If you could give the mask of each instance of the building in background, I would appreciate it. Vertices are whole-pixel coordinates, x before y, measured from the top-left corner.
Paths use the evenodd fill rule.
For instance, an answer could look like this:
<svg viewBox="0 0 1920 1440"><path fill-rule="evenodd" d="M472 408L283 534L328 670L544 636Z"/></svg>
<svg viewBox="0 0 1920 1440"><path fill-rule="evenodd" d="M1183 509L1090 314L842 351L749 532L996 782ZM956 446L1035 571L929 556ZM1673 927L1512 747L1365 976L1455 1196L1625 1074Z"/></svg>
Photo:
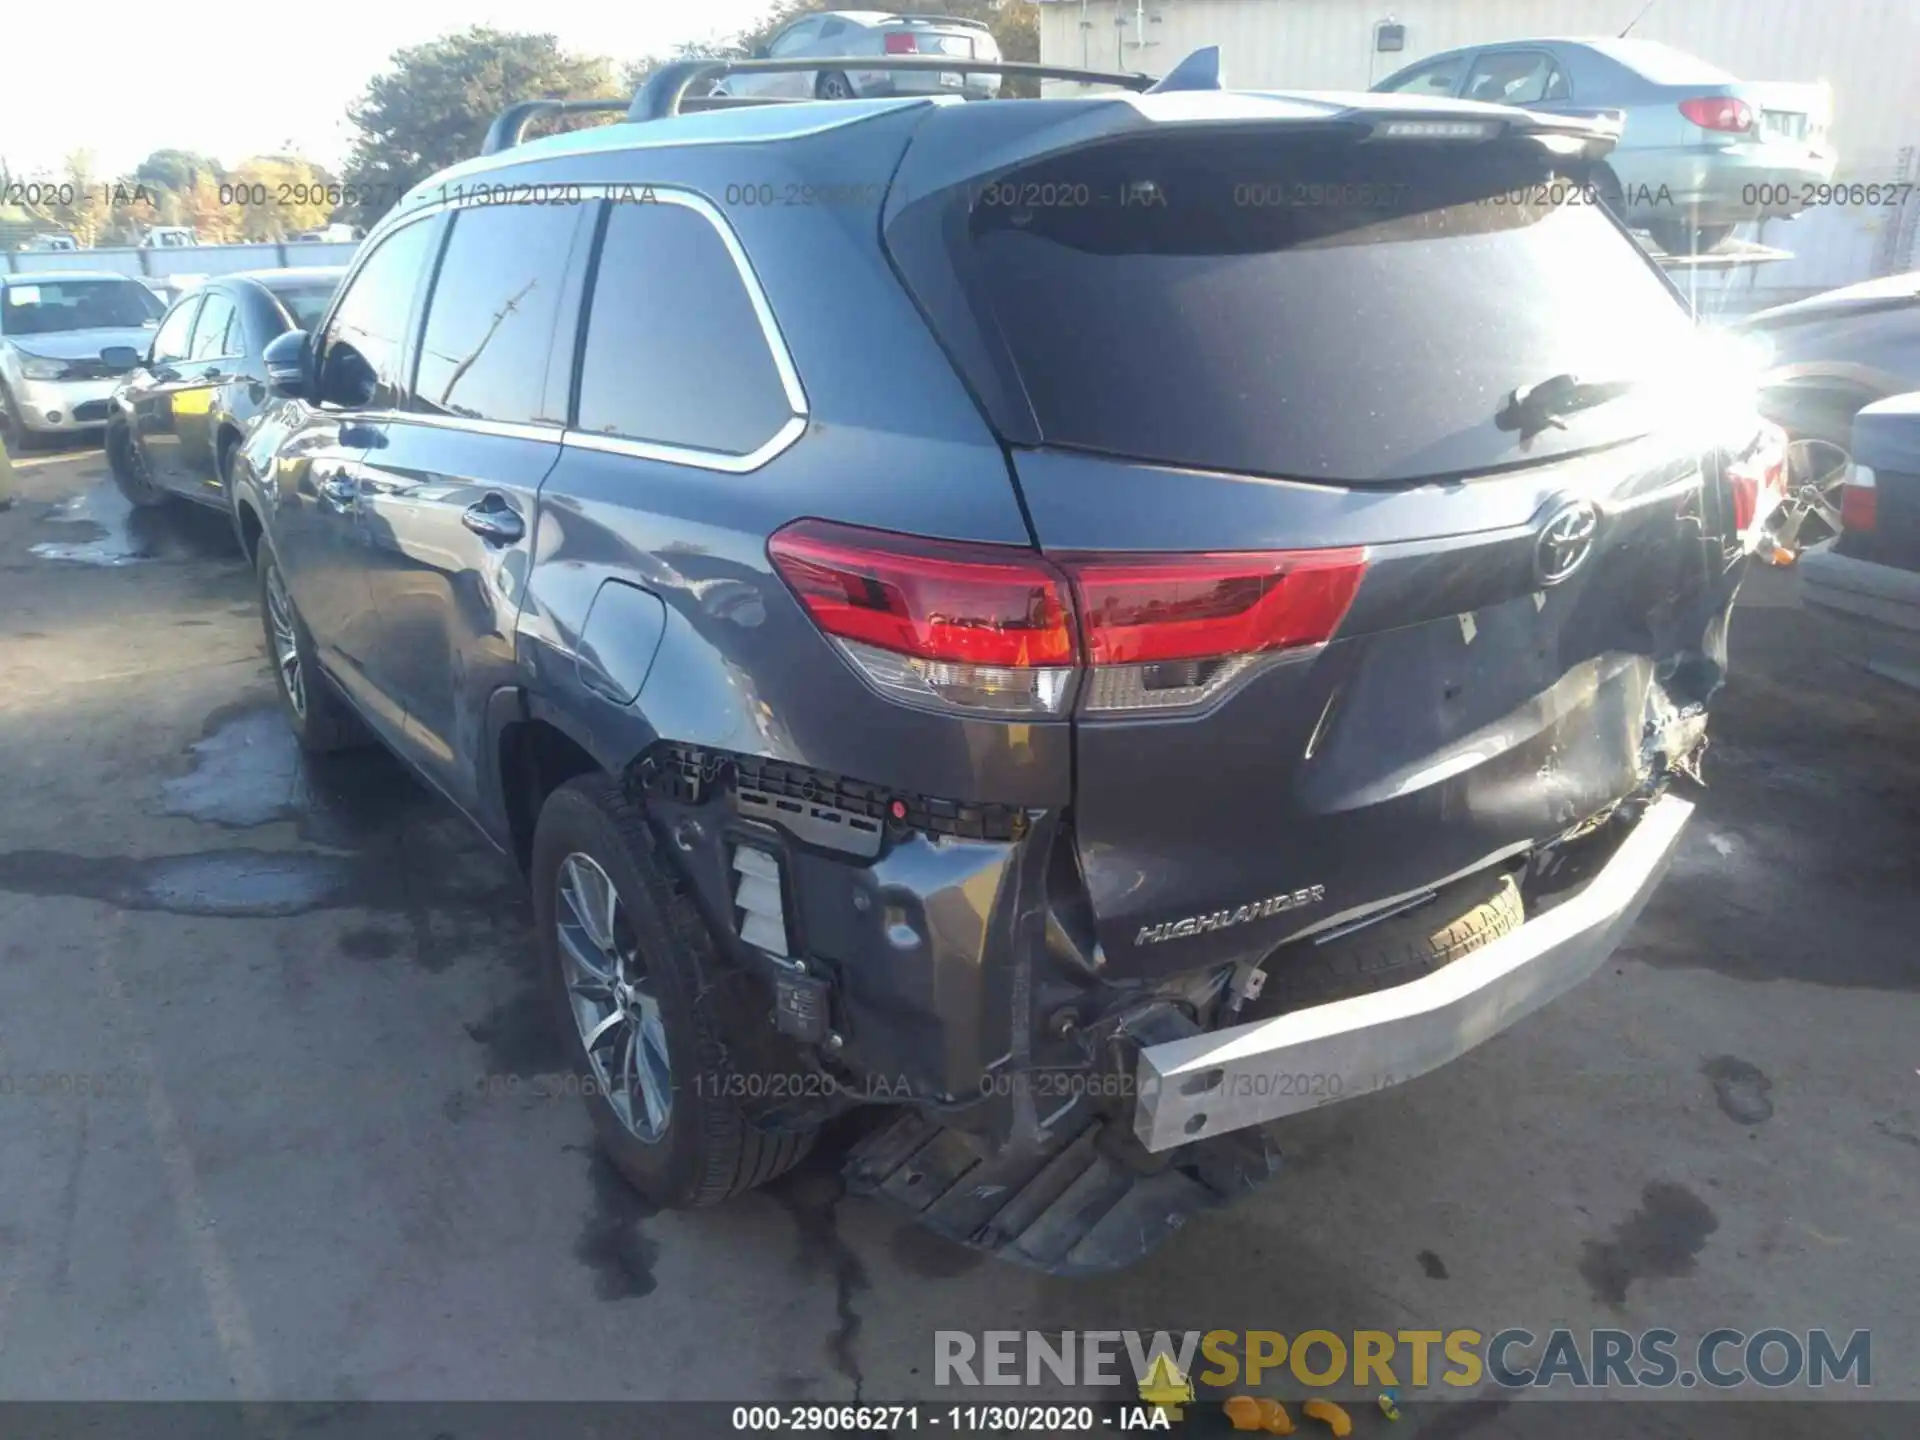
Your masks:
<svg viewBox="0 0 1920 1440"><path fill-rule="evenodd" d="M1362 89L1429 54L1485 42L1552 36L1616 35L1639 15L1632 35L1685 49L1747 80L1827 81L1835 95L1831 138L1839 151L1838 182L1920 182L1920 87L1913 78L1920 51L1920 2L1905 0L1655 0L1642 11L1644 0L1193 0L1039 0L1041 58L1045 63L1163 73L1194 49L1219 44L1228 84L1245 89ZM1824 206L1791 221L1774 221L1752 237L1793 252L1794 259L1757 268L1740 278L1768 301L1919 267L1920 198L1910 191L1904 206Z"/></svg>

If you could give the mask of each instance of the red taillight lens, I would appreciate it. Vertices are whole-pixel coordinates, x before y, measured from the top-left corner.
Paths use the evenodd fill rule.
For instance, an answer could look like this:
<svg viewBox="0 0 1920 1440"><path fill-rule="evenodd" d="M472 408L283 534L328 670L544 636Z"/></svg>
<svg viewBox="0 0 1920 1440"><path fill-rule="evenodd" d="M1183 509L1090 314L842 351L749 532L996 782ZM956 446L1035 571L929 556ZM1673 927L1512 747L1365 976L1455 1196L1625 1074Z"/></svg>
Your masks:
<svg viewBox="0 0 1920 1440"><path fill-rule="evenodd" d="M1217 696L1262 655L1324 643L1348 612L1366 567L1365 549L1165 555L1071 553L1054 559L1020 547L948 542L805 519L782 528L769 541L770 560L815 621L878 689L904 701L1002 715L1059 715L1069 708L1082 669L1090 713L1189 708Z"/></svg>
<svg viewBox="0 0 1920 1440"><path fill-rule="evenodd" d="M832 635L923 659L1015 668L1074 665L1077 655L1064 579L1036 553L1022 548L951 543L802 519L774 534L768 546L772 561L823 630Z"/></svg>
<svg viewBox="0 0 1920 1440"><path fill-rule="evenodd" d="M1752 129L1753 117L1751 109L1745 101L1732 97L1711 96L1690 98L1679 103L1679 108L1689 121L1706 129L1721 132L1744 132Z"/></svg>
<svg viewBox="0 0 1920 1440"><path fill-rule="evenodd" d="M1780 428L1769 423L1763 424L1760 434L1745 457L1729 466L1727 472L1733 505L1735 532L1745 537L1758 518L1764 519L1785 495L1787 487L1787 436Z"/></svg>
<svg viewBox="0 0 1920 1440"><path fill-rule="evenodd" d="M1852 469L1843 488L1840 510L1843 528L1847 531L1857 533L1874 531L1877 520L1877 482L1875 473L1871 468L1856 464Z"/></svg>
<svg viewBox="0 0 1920 1440"><path fill-rule="evenodd" d="M1091 664L1100 666L1244 655L1321 643L1329 638L1347 612L1365 569L1365 550L1356 548L1312 551L1174 555L1132 558L1121 556L1066 556L1060 562L1073 579Z"/></svg>
<svg viewBox="0 0 1920 1440"><path fill-rule="evenodd" d="M887 33L884 38L884 51L888 54L917 54L918 46L917 37L910 33Z"/></svg>

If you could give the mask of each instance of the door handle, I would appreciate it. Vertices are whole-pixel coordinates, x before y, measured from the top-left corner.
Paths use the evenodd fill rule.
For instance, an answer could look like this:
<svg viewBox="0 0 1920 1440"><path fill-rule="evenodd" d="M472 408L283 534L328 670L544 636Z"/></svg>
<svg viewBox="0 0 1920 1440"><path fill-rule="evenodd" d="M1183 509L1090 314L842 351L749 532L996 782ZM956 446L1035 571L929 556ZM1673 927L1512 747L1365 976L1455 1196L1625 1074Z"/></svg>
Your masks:
<svg viewBox="0 0 1920 1440"><path fill-rule="evenodd" d="M509 544L519 540L525 533L524 523L517 511L497 495L490 495L462 512L462 523L467 529L490 543Z"/></svg>

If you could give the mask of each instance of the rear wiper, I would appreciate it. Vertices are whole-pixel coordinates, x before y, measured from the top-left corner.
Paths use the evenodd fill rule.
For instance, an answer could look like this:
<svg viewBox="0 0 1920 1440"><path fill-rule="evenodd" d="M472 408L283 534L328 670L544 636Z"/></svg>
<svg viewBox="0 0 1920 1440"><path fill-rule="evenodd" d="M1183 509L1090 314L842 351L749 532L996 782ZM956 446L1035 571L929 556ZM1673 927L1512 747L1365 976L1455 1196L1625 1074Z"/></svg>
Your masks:
<svg viewBox="0 0 1920 1440"><path fill-rule="evenodd" d="M1561 373L1534 384L1518 387L1508 395L1494 421L1500 430L1518 430L1525 439L1547 428L1565 428L1562 416L1606 403L1636 388L1637 381L1621 380L1583 382L1573 373Z"/></svg>

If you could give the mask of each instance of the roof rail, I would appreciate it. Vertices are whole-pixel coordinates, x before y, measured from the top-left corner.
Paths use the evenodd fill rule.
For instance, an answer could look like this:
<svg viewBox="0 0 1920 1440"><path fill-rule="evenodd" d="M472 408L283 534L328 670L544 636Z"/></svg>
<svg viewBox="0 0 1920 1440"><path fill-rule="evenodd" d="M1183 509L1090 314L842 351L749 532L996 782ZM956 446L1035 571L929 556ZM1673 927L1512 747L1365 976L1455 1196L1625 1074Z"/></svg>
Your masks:
<svg viewBox="0 0 1920 1440"><path fill-rule="evenodd" d="M816 57L768 59L692 59L669 62L652 72L634 97L627 117L632 123L668 118L682 112L685 92L695 81L720 79L726 75L807 72L848 66L847 57ZM1107 84L1142 93L1155 85L1155 77L1137 72L1104 72L1026 62L969 60L956 57L888 55L874 58L874 65L853 67L890 72L925 71L951 73L981 73L1069 80L1087 84Z"/></svg>

